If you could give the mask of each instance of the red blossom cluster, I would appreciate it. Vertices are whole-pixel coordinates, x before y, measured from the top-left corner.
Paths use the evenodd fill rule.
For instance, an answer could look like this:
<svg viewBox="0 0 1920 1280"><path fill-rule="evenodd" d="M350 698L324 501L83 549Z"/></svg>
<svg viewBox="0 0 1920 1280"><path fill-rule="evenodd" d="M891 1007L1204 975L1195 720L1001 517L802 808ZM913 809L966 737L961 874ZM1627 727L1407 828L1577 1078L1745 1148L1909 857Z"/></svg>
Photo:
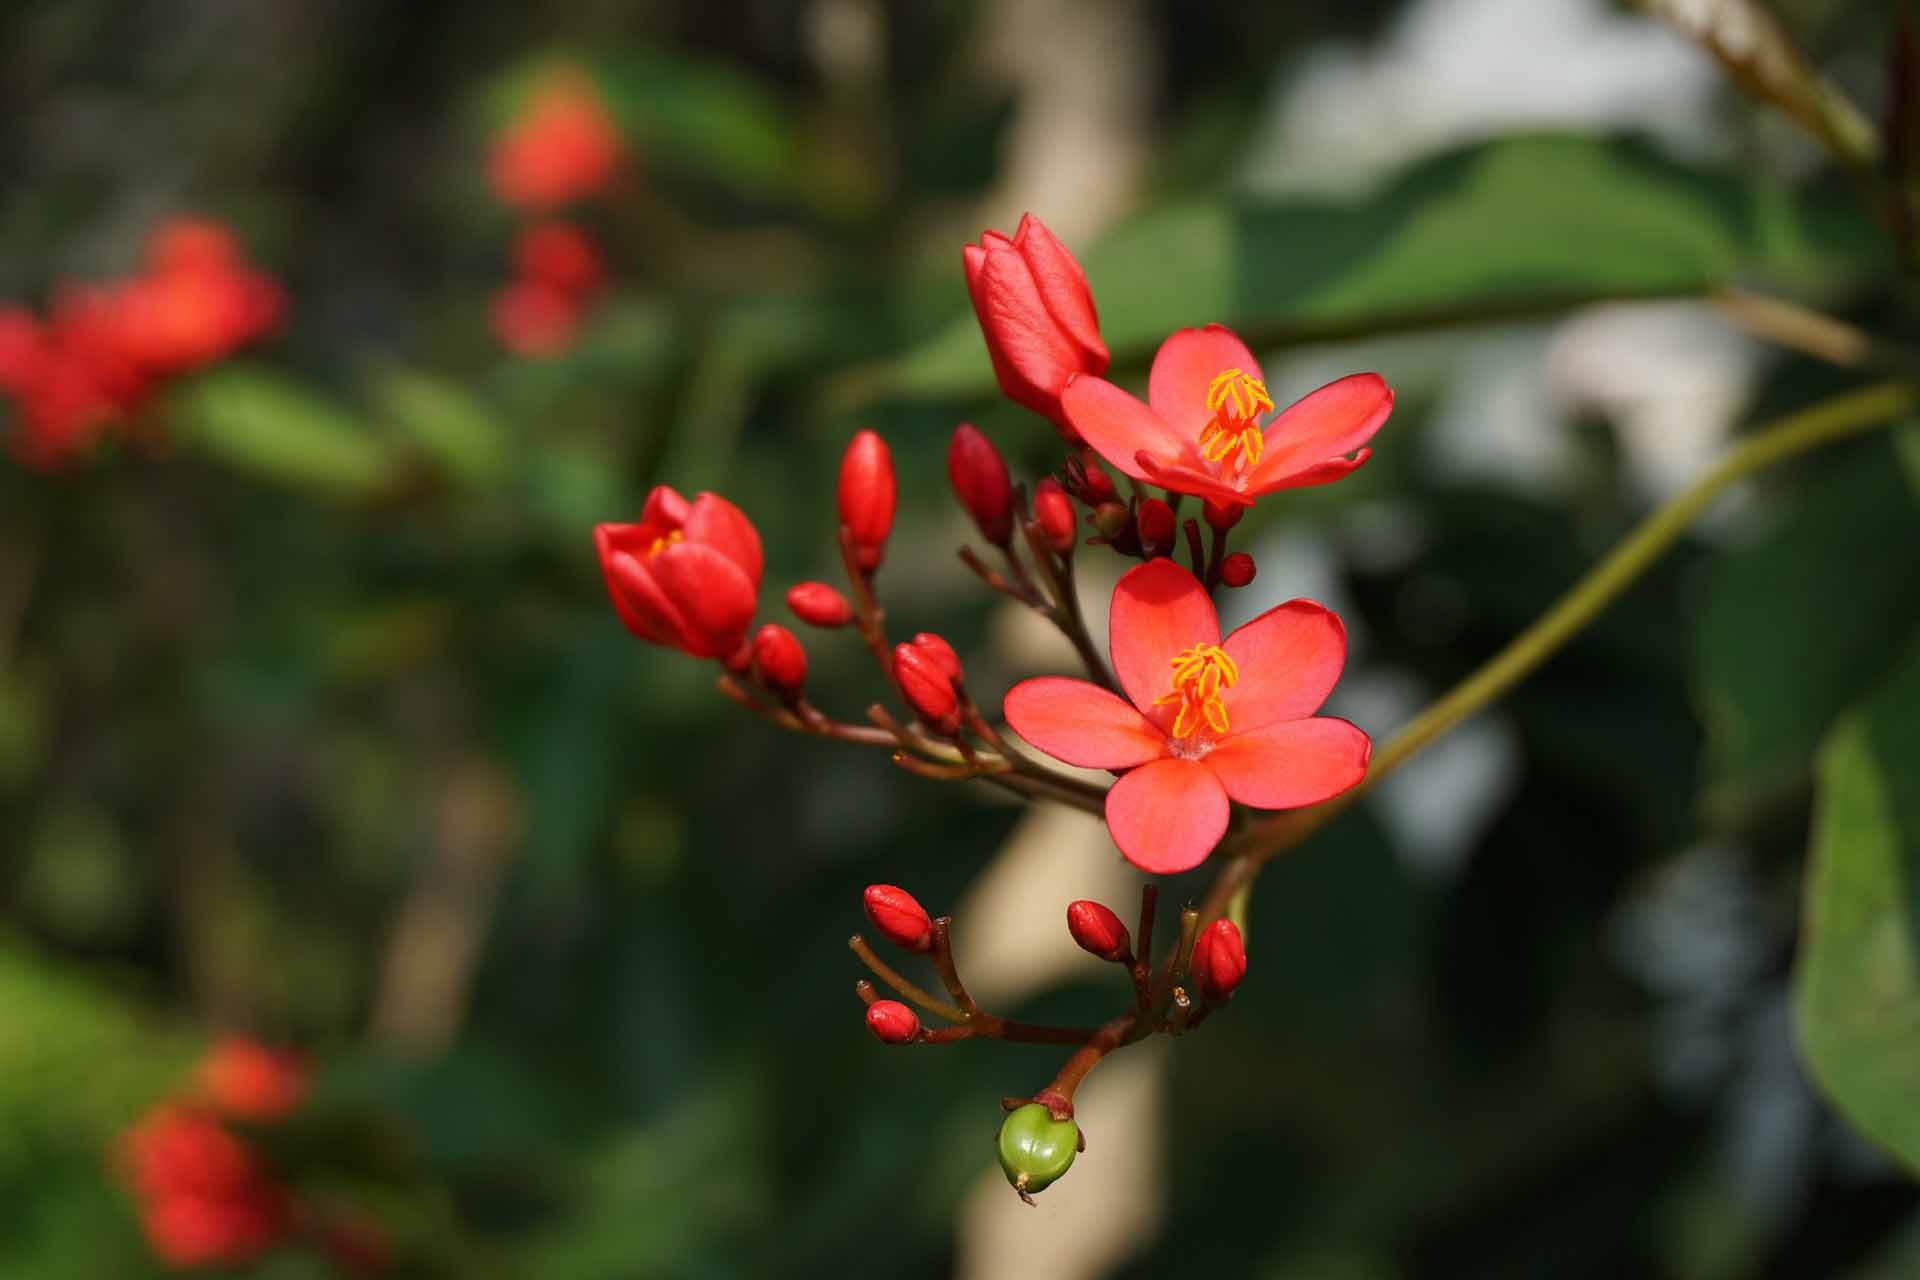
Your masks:
<svg viewBox="0 0 1920 1280"><path fill-rule="evenodd" d="M278 328L287 305L277 282L251 267L233 232L215 221L183 217L161 225L148 240L142 272L129 279L102 284L64 283L55 287L43 317L18 304L0 304L0 394L13 402L15 426L10 443L13 454L26 465L47 469L83 454L105 433L127 428L167 380L214 364Z"/></svg>
<svg viewBox="0 0 1920 1280"><path fill-rule="evenodd" d="M621 135L591 77L575 68L550 72L533 93L522 113L495 141L488 166L495 194L505 205L524 212L547 215L605 194L627 161ZM513 277L494 294L489 317L497 340L515 354L532 357L553 356L570 345L605 283L606 269L598 246L579 225L549 216L519 230L512 249Z"/></svg>
<svg viewBox="0 0 1920 1280"><path fill-rule="evenodd" d="M962 546L959 558L988 586L1053 623L1077 649L1088 678L1045 675L1016 683L1001 704L1006 725L1031 749L1063 764L1111 775L1111 782L1057 769L1010 740L971 696L962 659L943 637L923 632L892 644L876 591L899 501L891 450L875 431L858 431L842 458L838 480L838 548L849 591L813 580L792 586L785 600L799 621L823 630L853 626L910 717L872 705L863 724L833 718L806 697L807 654L792 631L770 622L753 631L763 567L761 540L748 516L721 496L655 489L636 523L598 526L599 558L616 611L637 638L723 663L719 689L743 707L790 731L887 748L898 765L930 778L979 779L1029 799L1058 801L1102 814L1119 853L1144 872L1169 875L1199 866L1225 839L1236 811L1311 807L1353 788L1367 775L1372 743L1354 724L1317 714L1345 668L1346 630L1333 612L1311 600L1284 601L1223 637L1211 593L1254 581L1253 557L1226 548L1247 509L1271 493L1338 480L1363 464L1394 397L1378 374L1352 374L1278 410L1256 359L1238 337L1219 325L1173 332L1154 356L1143 401L1104 377L1110 363L1085 275L1068 250L1030 215L1010 238L990 232L962 253L970 293L999 385L1009 398L1048 419L1070 447L1055 474L1020 486L992 441L970 423L953 431L946 460L953 493L1005 569ZM1063 1174L1080 1144L1070 1102L1079 1078L1104 1054L1156 1031L1180 1035L1233 995L1248 967L1243 937L1233 921L1182 911L1180 939L1157 968L1151 963L1154 886L1146 886L1137 944L1110 908L1084 900L1067 909L1069 933L1084 950L1129 970L1135 1007L1099 1028L1034 1027L982 1012L954 969L946 926L895 885L868 887L865 909L881 936L932 961L950 998L943 1001L899 976L856 936L853 949L899 1001L860 983L869 1030L887 1044L938 1043L977 1036L1080 1046L1053 1085L1028 1099L1010 1099L1001 1162L1023 1197ZM1137 561L1113 590L1105 652L1088 632L1074 587L1075 554L1083 541ZM924 1027L929 1013L953 1025Z"/></svg>

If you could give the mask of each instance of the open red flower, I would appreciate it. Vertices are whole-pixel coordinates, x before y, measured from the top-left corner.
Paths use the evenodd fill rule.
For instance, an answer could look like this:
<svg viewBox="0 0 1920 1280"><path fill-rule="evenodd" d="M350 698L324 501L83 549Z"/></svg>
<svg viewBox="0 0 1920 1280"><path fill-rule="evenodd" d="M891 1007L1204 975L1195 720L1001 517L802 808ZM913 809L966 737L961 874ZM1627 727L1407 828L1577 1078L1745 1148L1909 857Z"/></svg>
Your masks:
<svg viewBox="0 0 1920 1280"><path fill-rule="evenodd" d="M739 507L716 495L701 492L691 504L669 486L659 486L648 497L639 523L598 525L595 531L596 546L611 596L623 622L641 640L672 647L696 657L730 657L740 648L755 612L764 560L758 532Z"/></svg>
<svg viewBox="0 0 1920 1280"><path fill-rule="evenodd" d="M1337 616L1312 600L1292 600L1267 611L1222 640L1213 603L1195 577L1172 560L1159 559L1128 571L1114 590L1110 618L1110 654L1126 700L1084 680L1038 677L1015 685L1004 700L1006 720L1032 746L1071 765L1126 771L1106 796L1106 819L1115 842L1130 862L1150 873L1176 873L1199 865L1227 830L1230 799L1260 809L1289 809L1318 803L1351 788L1364 777L1372 747L1367 735L1345 720L1314 715L1345 666L1345 631Z"/></svg>
<svg viewBox="0 0 1920 1280"><path fill-rule="evenodd" d="M1148 401L1144 403L1103 378L1074 376L1060 396L1070 425L1106 460L1131 477L1219 504L1251 505L1259 496L1279 490L1323 484L1339 479L1363 464L1371 451L1363 447L1385 421L1392 409L1394 394L1376 373L1354 374L1328 384L1280 412L1263 427L1260 420L1275 409L1257 362L1241 340L1222 325L1176 331L1161 345L1150 371Z"/></svg>

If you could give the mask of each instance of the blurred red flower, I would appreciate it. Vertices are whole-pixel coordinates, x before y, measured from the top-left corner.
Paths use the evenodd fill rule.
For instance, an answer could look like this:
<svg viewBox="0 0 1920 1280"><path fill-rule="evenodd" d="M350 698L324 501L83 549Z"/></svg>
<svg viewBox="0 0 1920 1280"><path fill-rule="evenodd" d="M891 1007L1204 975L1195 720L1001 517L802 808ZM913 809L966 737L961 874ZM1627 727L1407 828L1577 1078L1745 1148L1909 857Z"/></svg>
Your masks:
<svg viewBox="0 0 1920 1280"><path fill-rule="evenodd" d="M539 211L550 210L599 193L611 182L623 159L622 138L593 80L576 69L552 73L535 91L522 114L495 141L489 163L490 178L497 197L507 205Z"/></svg>

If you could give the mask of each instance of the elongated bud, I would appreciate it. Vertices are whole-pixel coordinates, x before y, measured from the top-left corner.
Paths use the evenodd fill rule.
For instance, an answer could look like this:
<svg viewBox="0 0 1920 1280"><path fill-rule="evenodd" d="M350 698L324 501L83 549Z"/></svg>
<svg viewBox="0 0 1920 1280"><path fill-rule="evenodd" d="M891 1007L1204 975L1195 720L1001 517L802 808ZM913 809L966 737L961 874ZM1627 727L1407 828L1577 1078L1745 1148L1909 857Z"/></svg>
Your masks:
<svg viewBox="0 0 1920 1280"><path fill-rule="evenodd" d="M904 642L894 648L893 675L903 695L922 722L942 733L951 735L957 726L957 699L951 675L940 658L926 649Z"/></svg>
<svg viewBox="0 0 1920 1280"><path fill-rule="evenodd" d="M932 944L932 923L928 914L910 894L898 886L874 883L864 890L864 906L866 914L878 932L896 945L913 952L926 952Z"/></svg>
<svg viewBox="0 0 1920 1280"><path fill-rule="evenodd" d="M964 681L964 669L956 652L946 640L937 634L923 632L915 635L910 643L926 652L938 662L950 680L958 684Z"/></svg>
<svg viewBox="0 0 1920 1280"><path fill-rule="evenodd" d="M1143 553L1150 558L1169 554L1173 548L1176 524L1175 516L1171 506L1162 500L1149 498L1140 503L1136 516L1138 533Z"/></svg>
<svg viewBox="0 0 1920 1280"><path fill-rule="evenodd" d="M1035 518L1048 545L1058 554L1064 556L1073 552L1077 534L1076 517L1072 500L1058 482L1051 477L1045 477L1038 483L1033 498Z"/></svg>
<svg viewBox="0 0 1920 1280"><path fill-rule="evenodd" d="M787 699L796 698L804 689L807 671L807 661L804 649L792 632L780 625L768 623L762 626L753 640L753 662L763 682L771 689Z"/></svg>
<svg viewBox="0 0 1920 1280"><path fill-rule="evenodd" d="M1203 518L1212 529L1223 532L1231 529L1239 523L1247 508L1240 504L1234 503L1220 504L1210 501L1205 501L1202 510Z"/></svg>
<svg viewBox="0 0 1920 1280"><path fill-rule="evenodd" d="M816 627L833 628L843 626L852 619L852 605L841 592L826 583L810 581L800 583L789 589L786 595L787 605L800 620Z"/></svg>
<svg viewBox="0 0 1920 1280"><path fill-rule="evenodd" d="M1231 997L1247 971L1247 961L1241 932L1231 921L1223 918L1216 921L1202 933L1195 946L1192 962L1194 980L1208 1001L1221 1004Z"/></svg>
<svg viewBox="0 0 1920 1280"><path fill-rule="evenodd" d="M1256 566L1252 556L1243 552L1236 552L1225 557L1220 566L1220 576L1222 584L1231 588L1244 587L1254 580L1256 573Z"/></svg>
<svg viewBox="0 0 1920 1280"><path fill-rule="evenodd" d="M867 1007L865 1018L868 1028L880 1042L898 1045L912 1042L920 1033L921 1025L916 1013L905 1004L891 1000L880 1000Z"/></svg>
<svg viewBox="0 0 1920 1280"><path fill-rule="evenodd" d="M855 434L842 460L838 486L838 506L841 522L851 533L858 567L869 572L878 567L884 556L884 548L893 524L897 499L897 484L890 452L884 440L873 430L863 430Z"/></svg>
<svg viewBox="0 0 1920 1280"><path fill-rule="evenodd" d="M1103 960L1119 961L1130 955L1130 934L1117 915L1104 905L1088 900L1078 900L1067 907L1068 928L1075 942L1083 949Z"/></svg>
<svg viewBox="0 0 1920 1280"><path fill-rule="evenodd" d="M1012 533L1012 487L1005 461L991 441L971 424L963 423L956 428L951 441L947 460L950 480L956 496L988 541L998 546L1006 546Z"/></svg>

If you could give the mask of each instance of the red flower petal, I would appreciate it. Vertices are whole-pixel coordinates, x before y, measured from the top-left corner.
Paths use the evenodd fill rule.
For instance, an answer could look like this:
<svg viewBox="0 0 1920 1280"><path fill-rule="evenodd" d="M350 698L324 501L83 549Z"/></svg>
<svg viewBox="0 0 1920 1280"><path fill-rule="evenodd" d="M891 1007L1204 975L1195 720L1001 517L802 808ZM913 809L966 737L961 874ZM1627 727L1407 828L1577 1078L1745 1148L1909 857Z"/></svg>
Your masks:
<svg viewBox="0 0 1920 1280"><path fill-rule="evenodd" d="M1172 661L1184 648L1220 644L1217 616L1206 591L1190 572L1170 559L1157 559L1128 571L1116 586L1112 599L1109 622L1110 656L1123 689L1143 715L1164 733L1178 710L1174 705L1154 707L1155 700L1171 691Z"/></svg>
<svg viewBox="0 0 1920 1280"><path fill-rule="evenodd" d="M1147 405L1104 379L1081 375L1069 380L1059 399L1072 428L1109 463L1131 477L1144 480L1151 478L1136 459L1138 452L1148 452L1163 466L1175 465L1184 460L1186 442L1171 429Z"/></svg>
<svg viewBox="0 0 1920 1280"><path fill-rule="evenodd" d="M1164 466L1143 451L1136 458L1146 475L1142 477L1152 484L1180 493L1225 505L1252 506L1255 496L1242 492L1224 483L1215 475L1193 467L1180 465Z"/></svg>
<svg viewBox="0 0 1920 1280"><path fill-rule="evenodd" d="M686 627L686 651L696 657L725 657L739 648L756 607L756 585L736 562L711 546L686 540L668 547L652 557L649 567L661 591L679 608Z"/></svg>
<svg viewBox="0 0 1920 1280"><path fill-rule="evenodd" d="M1219 780L1203 764L1183 758L1169 758L1129 771L1107 792L1106 817L1114 841L1128 861L1151 874L1171 874L1187 870L1203 862L1225 833L1229 815L1228 797Z"/></svg>
<svg viewBox="0 0 1920 1280"><path fill-rule="evenodd" d="M1378 374L1364 373L1341 378L1316 390L1281 412L1265 429L1265 454L1248 478L1248 490L1257 493L1283 487L1298 487L1296 483L1278 483L1320 464L1349 454L1370 440L1391 413L1395 395Z"/></svg>
<svg viewBox="0 0 1920 1280"><path fill-rule="evenodd" d="M1211 324L1204 327L1178 330L1162 342L1150 371L1148 401L1153 409L1181 439L1194 439L1214 415L1206 403L1210 383L1219 373L1236 368L1258 380L1263 377L1257 361L1242 341L1223 325Z"/></svg>
<svg viewBox="0 0 1920 1280"><path fill-rule="evenodd" d="M1088 373L1103 373L1109 362L1109 353L1101 337L1094 303L1083 270L1066 247L1031 213L1023 215L1012 242L1026 260L1045 305L1061 329L1084 351Z"/></svg>
<svg viewBox="0 0 1920 1280"><path fill-rule="evenodd" d="M1023 739L1049 756L1080 767L1118 769L1144 764L1168 754L1167 738L1125 700L1088 682L1061 677L1040 677L1023 681L1007 693L1002 710L1007 721Z"/></svg>
<svg viewBox="0 0 1920 1280"><path fill-rule="evenodd" d="M1232 733L1243 733L1280 720L1299 720L1317 711L1340 677L1346 654L1346 632L1338 616L1313 600L1297 599L1274 607L1232 632L1221 645L1239 667L1239 683L1223 693Z"/></svg>
<svg viewBox="0 0 1920 1280"><path fill-rule="evenodd" d="M679 610L666 596L639 554L619 548L617 531L636 527L604 524L596 528L596 538L601 547L601 561L612 601L622 621L635 636L651 643L681 647L687 632L686 623Z"/></svg>
<svg viewBox="0 0 1920 1280"><path fill-rule="evenodd" d="M644 526L659 525L658 529L649 536L649 541L665 532L682 528L691 512L691 504L674 489L666 485L660 485L651 490L643 506L640 524Z"/></svg>
<svg viewBox="0 0 1920 1280"><path fill-rule="evenodd" d="M1365 776L1372 743L1362 731L1346 721L1328 716L1281 721L1244 733L1234 733L1219 742L1202 762L1233 799L1258 809L1290 809L1318 803L1348 790Z"/></svg>
<svg viewBox="0 0 1920 1280"><path fill-rule="evenodd" d="M760 537L748 517L733 503L712 493L700 493L694 502L682 529L688 541L713 547L739 567L757 588L762 575L763 557Z"/></svg>

